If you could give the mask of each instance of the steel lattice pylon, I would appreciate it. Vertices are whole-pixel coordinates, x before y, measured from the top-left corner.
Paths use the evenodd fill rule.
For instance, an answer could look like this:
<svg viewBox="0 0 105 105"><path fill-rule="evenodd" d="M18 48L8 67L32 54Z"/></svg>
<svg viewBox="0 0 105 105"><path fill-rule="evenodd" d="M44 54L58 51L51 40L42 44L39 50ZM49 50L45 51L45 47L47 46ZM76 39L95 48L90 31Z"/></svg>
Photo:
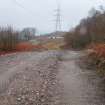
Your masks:
<svg viewBox="0 0 105 105"><path fill-rule="evenodd" d="M58 1L59 0L57 0L57 4L56 15L55 14L56 18L56 25L55 26L56 32L61 30L61 12L60 5Z"/></svg>

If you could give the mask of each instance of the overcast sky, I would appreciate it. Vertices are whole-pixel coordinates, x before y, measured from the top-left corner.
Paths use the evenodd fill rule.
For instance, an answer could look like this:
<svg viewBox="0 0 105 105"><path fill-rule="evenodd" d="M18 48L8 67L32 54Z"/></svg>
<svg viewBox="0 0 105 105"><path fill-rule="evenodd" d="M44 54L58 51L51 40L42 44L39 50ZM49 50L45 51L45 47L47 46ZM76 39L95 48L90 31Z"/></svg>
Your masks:
<svg viewBox="0 0 105 105"><path fill-rule="evenodd" d="M40 33L45 33L54 31L55 27L55 22L53 21L57 18L53 16L55 15L55 14L54 10L55 10L57 6L56 4L56 0L0 0L0 25L3 26L10 25L17 29L21 29L25 27L36 27ZM62 30L66 31L73 27L77 24L78 24L80 20L88 15L88 11L93 7L97 7L100 5L101 5L105 6L105 1L103 0L59 0L60 2L61 7L62 21Z"/></svg>

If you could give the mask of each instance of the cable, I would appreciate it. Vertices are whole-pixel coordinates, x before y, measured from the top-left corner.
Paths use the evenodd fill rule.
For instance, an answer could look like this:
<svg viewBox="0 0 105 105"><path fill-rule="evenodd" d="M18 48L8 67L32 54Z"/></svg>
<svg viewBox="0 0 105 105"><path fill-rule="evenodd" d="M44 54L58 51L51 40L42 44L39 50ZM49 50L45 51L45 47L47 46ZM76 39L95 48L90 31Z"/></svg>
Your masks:
<svg viewBox="0 0 105 105"><path fill-rule="evenodd" d="M14 1L15 4L20 7L24 9L25 9L23 5L22 5L18 2L16 1L18 0L11 0Z"/></svg>
<svg viewBox="0 0 105 105"><path fill-rule="evenodd" d="M33 15L33 12L25 7L20 3L16 0L12 0L17 6L23 9L28 12L28 14L32 15L33 16L32 13Z"/></svg>

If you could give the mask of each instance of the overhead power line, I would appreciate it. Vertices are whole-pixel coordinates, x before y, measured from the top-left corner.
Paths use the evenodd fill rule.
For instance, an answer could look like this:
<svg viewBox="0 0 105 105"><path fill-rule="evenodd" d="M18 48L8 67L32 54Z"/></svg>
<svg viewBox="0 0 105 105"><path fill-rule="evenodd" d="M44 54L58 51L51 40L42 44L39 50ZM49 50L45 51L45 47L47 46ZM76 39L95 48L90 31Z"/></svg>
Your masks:
<svg viewBox="0 0 105 105"><path fill-rule="evenodd" d="M32 15L33 13L33 12L24 6L16 0L11 0L15 3L14 4L23 9L29 14Z"/></svg>
<svg viewBox="0 0 105 105"><path fill-rule="evenodd" d="M17 6L21 8L26 9L23 5L18 2L17 0L13 0L11 1L15 1L14 2Z"/></svg>

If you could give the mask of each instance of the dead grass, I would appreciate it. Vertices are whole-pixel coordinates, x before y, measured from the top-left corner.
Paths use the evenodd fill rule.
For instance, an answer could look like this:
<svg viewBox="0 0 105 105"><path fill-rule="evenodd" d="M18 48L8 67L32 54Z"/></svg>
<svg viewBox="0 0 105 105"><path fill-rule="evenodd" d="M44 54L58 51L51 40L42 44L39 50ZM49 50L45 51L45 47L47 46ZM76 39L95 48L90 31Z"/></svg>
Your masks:
<svg viewBox="0 0 105 105"><path fill-rule="evenodd" d="M54 39L50 40L45 43L44 42L44 46L43 44L44 48L48 49L49 50L60 50L62 45L64 45L64 41L61 39Z"/></svg>
<svg viewBox="0 0 105 105"><path fill-rule="evenodd" d="M21 42L17 44L15 50L9 51L0 51L0 55L4 55L13 53L18 52L23 52L34 51L38 51L45 50L45 48L41 45L40 44L34 45L30 42Z"/></svg>
<svg viewBox="0 0 105 105"><path fill-rule="evenodd" d="M94 66L94 63L97 69L98 69L98 73L105 76L105 44L94 44L88 47L91 49L92 49L88 56L88 59L91 59L91 62Z"/></svg>
<svg viewBox="0 0 105 105"><path fill-rule="evenodd" d="M32 43L28 42L22 42L18 44L17 43L16 50L19 51L33 51L37 50L44 49L43 46L39 45L33 45Z"/></svg>

